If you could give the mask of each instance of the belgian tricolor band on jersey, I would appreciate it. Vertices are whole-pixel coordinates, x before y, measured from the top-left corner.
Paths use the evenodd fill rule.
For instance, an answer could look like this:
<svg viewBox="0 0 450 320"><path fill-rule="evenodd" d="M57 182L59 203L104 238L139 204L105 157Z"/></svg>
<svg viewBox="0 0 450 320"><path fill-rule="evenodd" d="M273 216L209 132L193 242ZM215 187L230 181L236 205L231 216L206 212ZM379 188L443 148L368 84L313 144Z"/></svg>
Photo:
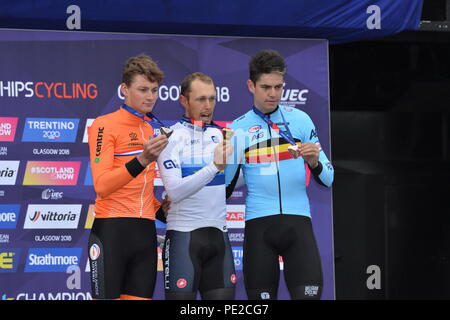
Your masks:
<svg viewBox="0 0 450 320"><path fill-rule="evenodd" d="M251 146L245 150L245 157L247 163L267 163L286 160L293 159L295 158L287 148L292 145L283 138L272 138L272 139L259 142ZM301 141L298 139L294 139L297 146L301 145Z"/></svg>

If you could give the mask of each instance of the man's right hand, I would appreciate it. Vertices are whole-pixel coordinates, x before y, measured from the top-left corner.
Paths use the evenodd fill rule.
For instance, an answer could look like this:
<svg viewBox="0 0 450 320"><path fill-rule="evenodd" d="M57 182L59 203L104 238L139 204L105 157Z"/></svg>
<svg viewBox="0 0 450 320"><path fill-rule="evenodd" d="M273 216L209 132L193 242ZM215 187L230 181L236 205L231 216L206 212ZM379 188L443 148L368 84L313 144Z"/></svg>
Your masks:
<svg viewBox="0 0 450 320"><path fill-rule="evenodd" d="M169 142L167 137L165 135L161 134L156 137L149 140L144 144L144 149L142 153L137 156L137 158L141 165L145 167L150 163L156 160L159 155Z"/></svg>
<svg viewBox="0 0 450 320"><path fill-rule="evenodd" d="M227 158L231 155L233 151L233 147L228 140L223 140L216 148L214 154L214 160L213 160L216 167L219 171L224 170L226 166L226 162Z"/></svg>

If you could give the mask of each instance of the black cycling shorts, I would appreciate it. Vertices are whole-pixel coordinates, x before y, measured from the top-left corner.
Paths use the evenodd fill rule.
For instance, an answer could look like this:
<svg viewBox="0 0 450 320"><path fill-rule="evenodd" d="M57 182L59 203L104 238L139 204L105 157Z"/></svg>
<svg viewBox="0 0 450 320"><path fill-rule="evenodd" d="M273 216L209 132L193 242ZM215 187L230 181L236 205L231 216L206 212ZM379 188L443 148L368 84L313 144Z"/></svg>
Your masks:
<svg viewBox="0 0 450 320"><path fill-rule="evenodd" d="M244 280L248 298L252 300L267 299L277 299L280 272L279 255L283 257L285 281L292 299L320 299L323 283L322 269L320 256L314 235L310 217L295 215L279 214L271 216L257 218L246 221L244 242L243 263Z"/></svg>
<svg viewBox="0 0 450 320"><path fill-rule="evenodd" d="M227 233L220 230L214 227L207 227L205 228L200 228L190 232L185 232L170 230L166 232L165 244L163 252L164 270L164 285L167 299L168 293L190 293L199 291L203 293L214 289L231 288L235 287L236 278L234 266L234 260Z"/></svg>
<svg viewBox="0 0 450 320"><path fill-rule="evenodd" d="M97 299L118 299L122 294L152 299L156 279L157 263L157 245L155 224L153 220L142 218L99 218L94 220L88 244L91 275L92 298Z"/></svg>

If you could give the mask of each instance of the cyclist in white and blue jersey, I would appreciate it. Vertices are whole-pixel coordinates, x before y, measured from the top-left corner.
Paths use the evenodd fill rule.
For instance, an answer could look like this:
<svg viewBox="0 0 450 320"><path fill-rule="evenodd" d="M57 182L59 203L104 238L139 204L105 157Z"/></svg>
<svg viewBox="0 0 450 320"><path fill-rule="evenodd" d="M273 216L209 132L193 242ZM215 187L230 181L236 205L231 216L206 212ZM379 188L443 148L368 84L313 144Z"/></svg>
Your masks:
<svg viewBox="0 0 450 320"><path fill-rule="evenodd" d="M167 229L163 253L165 297L171 299L194 300L199 290L203 300L234 299L236 278L234 267L234 261L227 233L226 214L226 198L224 169L227 156L231 154L232 148L228 141L224 141L221 128L212 121L216 100L216 91L212 78L202 73L193 73L185 78L181 84L180 101L186 112L181 121L172 126L173 131L168 145L158 158L158 165L165 189L171 202L167 217Z"/></svg>

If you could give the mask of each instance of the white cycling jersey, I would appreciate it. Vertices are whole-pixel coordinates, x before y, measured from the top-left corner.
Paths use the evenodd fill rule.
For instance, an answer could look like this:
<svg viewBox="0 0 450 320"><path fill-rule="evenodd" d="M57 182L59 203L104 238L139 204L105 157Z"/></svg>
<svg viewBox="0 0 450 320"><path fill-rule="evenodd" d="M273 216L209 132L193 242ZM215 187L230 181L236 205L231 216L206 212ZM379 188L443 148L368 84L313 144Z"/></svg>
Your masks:
<svg viewBox="0 0 450 320"><path fill-rule="evenodd" d="M183 121L171 126L173 132L169 139L169 143L159 156L157 161L163 183L171 203L167 218L167 230L173 230L187 232L204 227L215 227L226 232L226 203L225 180L224 172L219 172L213 161L215 148L223 139L222 132L217 128L211 127L203 128Z"/></svg>

